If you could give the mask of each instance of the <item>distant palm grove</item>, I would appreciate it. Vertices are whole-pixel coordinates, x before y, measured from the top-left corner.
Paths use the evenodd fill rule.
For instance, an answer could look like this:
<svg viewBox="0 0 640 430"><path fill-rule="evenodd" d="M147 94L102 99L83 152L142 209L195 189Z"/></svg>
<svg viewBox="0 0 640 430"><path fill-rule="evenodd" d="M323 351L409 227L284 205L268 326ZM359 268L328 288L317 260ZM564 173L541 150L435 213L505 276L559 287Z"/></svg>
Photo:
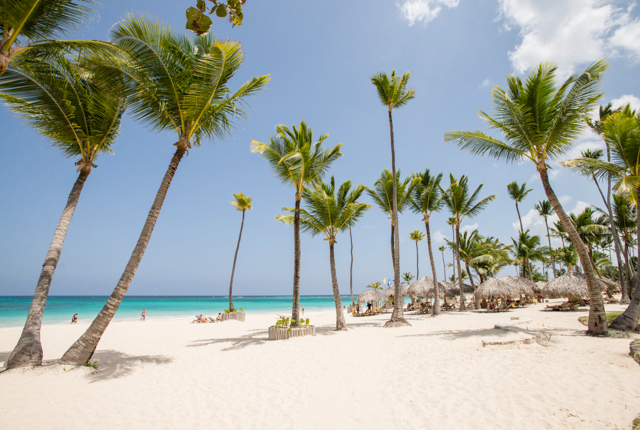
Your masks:
<svg viewBox="0 0 640 430"><path fill-rule="evenodd" d="M274 133L255 136L246 153L263 158L273 171L272 185L290 188L290 200L282 202L283 210L273 218L292 227L293 255L291 328L301 325L300 293L302 258L301 233L322 238L328 244L326 266L332 285L326 288L335 298L336 330L347 330L336 267L346 267L347 261L336 261L334 250L342 233L350 232L351 263L362 266L351 231L374 206L389 218L389 241L381 244L393 273L393 296L401 298L400 220L412 217L425 225L404 238L416 242L416 265L404 266L420 278L419 260L428 257L434 292L433 317L440 314L439 289L445 280L458 285L461 312L466 310L464 280L474 290L508 266L532 281L547 281L575 271L584 275L589 293L588 334L607 335L608 328L599 280L606 278L620 284L626 310L610 326L619 330L634 330L640 318L640 290L637 286L640 216L637 207L640 184L640 114L629 107L599 106L607 63L600 61L560 82L554 63L544 63L532 68L524 78L508 74L506 85L492 88L493 113L478 112L489 130L448 131L442 140L472 154L491 157L508 163L519 162L539 177L547 199L535 203L526 198L533 187L515 181L505 184L504 195L513 201L513 216L518 218L518 231L506 245L495 238L499 232L468 230L462 223L490 209L496 197L485 192L477 174L456 176L437 170L437 153L424 162L421 172L401 172L402 160L396 160L396 148L404 143L395 137L393 116L402 114L421 93L410 85L411 73L372 72L370 81L381 105L378 121L388 123L389 136L371 151L387 151L389 167L382 170L374 184L356 184L330 174L333 164L341 162L343 144L330 140L326 130L315 130L301 117L296 125L274 125ZM177 133L164 144L176 147L138 238L130 237L133 251L102 310L88 328L64 353L61 363L83 365L89 361L128 290L150 240L168 190L182 160L191 148L229 137L240 122L247 119L248 100L266 90L271 77L267 73L240 83L234 75L243 66L244 54L240 42L219 39L196 26L196 34L186 35L145 14L131 14L111 28L108 41L61 40L65 33L77 29L96 12L82 2L29 0L21 2L3 1L0 16L3 32L0 55L0 96L5 105L45 137L69 159L77 175L41 268L30 308L22 334L7 363L8 368L42 365L41 325L49 290L83 187L103 154L110 153L118 138L122 116L129 113L140 127ZM579 173L598 195L599 203L578 213L566 212L549 179L549 161L561 159L561 165ZM229 286L229 312L234 312L233 284L246 212L252 209L251 198L230 188L233 208L242 212ZM561 158L588 127L603 139L606 150L588 150L575 160ZM446 279L437 279L433 231L434 223L451 234L440 247ZM544 219L546 235L533 235L520 214L524 208L534 209ZM395 300L387 328L407 325L401 300ZM452 266L444 263L445 250L455 256ZM232 19L242 19L242 13L234 9ZM415 277L410 273L404 273L407 284ZM428 256L420 253L419 243L427 249ZM355 305L351 280L351 305Z"/></svg>

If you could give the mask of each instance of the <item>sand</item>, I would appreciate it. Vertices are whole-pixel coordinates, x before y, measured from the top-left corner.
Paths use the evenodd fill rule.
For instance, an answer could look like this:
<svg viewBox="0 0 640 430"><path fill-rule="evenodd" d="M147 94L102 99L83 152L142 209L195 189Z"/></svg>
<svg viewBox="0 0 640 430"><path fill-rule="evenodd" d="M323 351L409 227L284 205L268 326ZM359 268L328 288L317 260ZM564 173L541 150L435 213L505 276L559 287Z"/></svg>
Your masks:
<svg viewBox="0 0 640 430"><path fill-rule="evenodd" d="M541 312L543 305L533 305L526 308L498 314L448 312L439 317L406 314L412 326L393 329L380 328L389 315L363 318L347 317L349 332L335 332L334 310L305 313L317 327L317 336L268 342L265 328L275 322L275 315L248 315L245 323L232 321L216 324L190 324L185 320L154 320L151 314L146 322L114 322L106 332L94 357L100 369L64 367L53 363L86 328L86 324L43 326L42 337L47 365L37 369L16 369L0 373L0 429L274 429L628 429L640 409L640 366L628 356L630 338L592 338L584 335L585 327L576 320L587 312ZM510 324L512 316L532 321L522 328L549 333L541 343L482 346L482 340L509 340L528 336L494 329L495 324ZM20 333L20 328L4 328L0 330L0 366L6 360ZM612 305L607 311L623 310L621 306Z"/></svg>

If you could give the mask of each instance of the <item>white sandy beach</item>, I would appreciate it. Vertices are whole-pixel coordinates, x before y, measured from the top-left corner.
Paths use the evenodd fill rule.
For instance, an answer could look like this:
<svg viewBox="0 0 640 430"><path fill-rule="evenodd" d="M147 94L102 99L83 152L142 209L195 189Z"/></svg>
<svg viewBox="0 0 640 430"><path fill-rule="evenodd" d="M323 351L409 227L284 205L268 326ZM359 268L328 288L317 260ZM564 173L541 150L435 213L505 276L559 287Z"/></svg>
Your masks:
<svg viewBox="0 0 640 430"><path fill-rule="evenodd" d="M38 369L16 369L0 373L0 429L260 429L628 429L640 409L640 366L628 356L630 339L586 337L578 318L588 312L539 312L543 305L533 305L524 309L498 314L448 312L439 317L406 314L412 326L393 329L380 328L389 315L363 318L347 317L349 332L333 332L335 314L332 310L305 313L318 328L318 336L268 342L265 328L275 322L275 315L247 315L247 323L232 321L216 324L193 324L179 320L153 320L152 314L146 323L124 322L111 324L93 357L99 362L99 371L50 364ZM514 316L533 320L527 328L551 334L551 339L538 343L482 347L482 340L510 339L521 335L493 329L496 323L509 323ZM86 325L44 325L42 335L46 361L52 364L85 329ZM5 361L20 335L20 328L4 328L0 330L0 362ZM607 311L622 310L622 306L608 305Z"/></svg>

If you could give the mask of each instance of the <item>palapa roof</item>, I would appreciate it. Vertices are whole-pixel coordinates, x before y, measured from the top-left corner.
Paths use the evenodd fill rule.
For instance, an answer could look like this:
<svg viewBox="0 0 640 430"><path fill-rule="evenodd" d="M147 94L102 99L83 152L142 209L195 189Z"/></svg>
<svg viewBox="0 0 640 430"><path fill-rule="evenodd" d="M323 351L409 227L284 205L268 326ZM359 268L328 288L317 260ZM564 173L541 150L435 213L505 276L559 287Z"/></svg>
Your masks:
<svg viewBox="0 0 640 430"><path fill-rule="evenodd" d="M479 298L488 300L500 298L504 299L509 298L515 299L520 297L520 290L515 283L506 282L502 279L490 278L481 284L478 289L477 292Z"/></svg>
<svg viewBox="0 0 640 430"><path fill-rule="evenodd" d="M453 284L446 282L441 282L441 285L445 285L447 289L445 293L448 298L453 298L460 295L460 291L457 283ZM474 289L471 285L463 283L463 291L466 295L474 292Z"/></svg>
<svg viewBox="0 0 640 430"><path fill-rule="evenodd" d="M357 303L376 302L385 301L386 297L381 292L373 290L374 289L369 289L360 294L357 298Z"/></svg>
<svg viewBox="0 0 640 430"><path fill-rule="evenodd" d="M550 298L559 298L567 297L570 295L576 297L584 297L588 296L588 290L585 276L581 274L565 274L551 281L549 281L542 291L542 294Z"/></svg>
<svg viewBox="0 0 640 430"><path fill-rule="evenodd" d="M385 299L395 295L395 290L393 282L389 287L382 292L383 296L384 294ZM403 296L406 296L405 292L404 294L405 289L407 286L403 287L401 289Z"/></svg>
<svg viewBox="0 0 640 430"><path fill-rule="evenodd" d="M406 293L411 296L415 296L424 298L429 297L435 297L435 289L433 279L426 276L423 276L418 280L406 287ZM447 289L447 287L443 285L439 281L439 296L444 298L444 294Z"/></svg>
<svg viewBox="0 0 640 430"><path fill-rule="evenodd" d="M534 294L535 293L541 293L543 288L547 285L548 282L542 281L537 281L539 282L535 282Z"/></svg>
<svg viewBox="0 0 640 430"><path fill-rule="evenodd" d="M532 281L523 277L517 276L514 277L510 276L504 276L500 280L516 290L521 294L525 294L532 295L534 292L534 288L536 288L536 284Z"/></svg>

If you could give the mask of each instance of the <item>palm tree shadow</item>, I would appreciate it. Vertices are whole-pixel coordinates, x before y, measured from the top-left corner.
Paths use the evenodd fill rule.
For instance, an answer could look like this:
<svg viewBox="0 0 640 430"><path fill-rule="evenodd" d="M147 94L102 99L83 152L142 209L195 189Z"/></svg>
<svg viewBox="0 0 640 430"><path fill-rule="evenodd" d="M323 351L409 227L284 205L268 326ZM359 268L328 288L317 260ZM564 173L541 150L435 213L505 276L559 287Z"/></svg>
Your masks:
<svg viewBox="0 0 640 430"><path fill-rule="evenodd" d="M133 356L119 351L111 350L97 351L93 356L93 359L98 361L98 371L88 374L87 378L91 380L91 383L109 379L113 379L125 377L133 373L136 367L145 364L168 364L172 362L173 358L162 355L153 355Z"/></svg>
<svg viewBox="0 0 640 430"><path fill-rule="evenodd" d="M492 328L491 328L489 329L461 330L454 330L438 331L430 333L406 335L402 335L397 337L441 337L447 340L454 340L463 338L480 337L490 336L495 337L505 337L509 335L510 331Z"/></svg>
<svg viewBox="0 0 640 430"><path fill-rule="evenodd" d="M254 333L235 338L202 339L193 341L188 347L198 347L223 343L227 343L232 342L231 346L221 349L221 351L229 351L238 350L253 345L260 345L269 341L267 331L268 330L260 329L258 330L252 330Z"/></svg>

